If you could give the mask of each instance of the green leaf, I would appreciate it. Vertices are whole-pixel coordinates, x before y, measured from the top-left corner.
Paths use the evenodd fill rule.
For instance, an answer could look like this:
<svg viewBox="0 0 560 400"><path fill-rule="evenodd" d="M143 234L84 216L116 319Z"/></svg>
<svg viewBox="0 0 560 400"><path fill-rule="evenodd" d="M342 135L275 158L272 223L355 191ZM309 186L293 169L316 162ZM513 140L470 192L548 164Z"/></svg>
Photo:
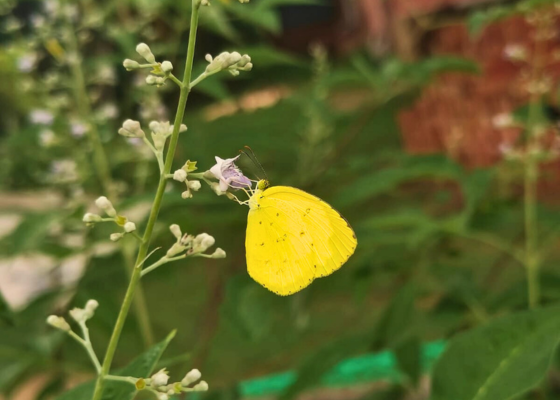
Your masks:
<svg viewBox="0 0 560 400"><path fill-rule="evenodd" d="M481 11L477 11L470 15L467 21L467 26L470 34L474 36L479 34L489 25L500 20L508 17L513 15L517 10L512 6L495 6L488 9Z"/></svg>
<svg viewBox="0 0 560 400"><path fill-rule="evenodd" d="M400 342L393 347L393 351L400 371L406 375L414 385L417 385L422 372L421 347L421 342L418 336L414 335Z"/></svg>
<svg viewBox="0 0 560 400"><path fill-rule="evenodd" d="M139 377L146 377L150 375L161 356L175 335L176 331L172 331L163 341L155 345L134 360L126 367L118 371L115 375ZM136 390L135 386L124 382L107 381L105 384L105 389L102 400L132 400L136 394ZM57 397L57 400L91 400L96 380L92 380L76 387Z"/></svg>
<svg viewBox="0 0 560 400"><path fill-rule="evenodd" d="M0 322L7 325L12 326L14 326L15 323L14 314L13 312L0 291Z"/></svg>
<svg viewBox="0 0 560 400"><path fill-rule="evenodd" d="M483 326L460 335L453 339L436 365L433 376L433 400L507 400L523 393L536 386L544 377L549 367L552 354L560 338L560 306L518 313L497 319Z"/></svg>
<svg viewBox="0 0 560 400"><path fill-rule="evenodd" d="M238 51L243 54L248 54L251 58L255 68L266 68L278 66L293 66L305 68L307 64L305 62L290 54L273 48L269 46L260 46L242 47Z"/></svg>
<svg viewBox="0 0 560 400"><path fill-rule="evenodd" d="M27 251L34 250L42 245L50 230L53 223L64 218L60 213L50 212L46 213L26 215L22 221L18 226L11 234L0 241L0 251L7 255L16 255Z"/></svg>
<svg viewBox="0 0 560 400"><path fill-rule="evenodd" d="M393 347L399 344L403 340L409 337L412 332L411 327L414 319L415 309L414 305L416 293L415 287L410 283L401 289L393 298L391 302L384 312L377 324L377 327L375 331L373 343L375 347Z"/></svg>

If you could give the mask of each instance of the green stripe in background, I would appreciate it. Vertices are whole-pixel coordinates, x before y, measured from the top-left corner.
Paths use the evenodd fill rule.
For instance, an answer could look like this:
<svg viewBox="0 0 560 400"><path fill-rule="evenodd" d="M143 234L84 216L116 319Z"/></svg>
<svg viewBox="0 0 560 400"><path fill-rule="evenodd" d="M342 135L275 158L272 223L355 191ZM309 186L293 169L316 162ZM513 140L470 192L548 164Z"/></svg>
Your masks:
<svg viewBox="0 0 560 400"><path fill-rule="evenodd" d="M343 361L331 371L325 375L322 382L323 386L330 386L337 387L382 380L397 381L400 377L393 352L385 351L380 353L363 355ZM249 380L240 383L240 393L244 397L272 395L281 392L292 384L296 379L296 373L291 371ZM444 350L445 344L442 340L423 345L422 358L424 370L428 371Z"/></svg>

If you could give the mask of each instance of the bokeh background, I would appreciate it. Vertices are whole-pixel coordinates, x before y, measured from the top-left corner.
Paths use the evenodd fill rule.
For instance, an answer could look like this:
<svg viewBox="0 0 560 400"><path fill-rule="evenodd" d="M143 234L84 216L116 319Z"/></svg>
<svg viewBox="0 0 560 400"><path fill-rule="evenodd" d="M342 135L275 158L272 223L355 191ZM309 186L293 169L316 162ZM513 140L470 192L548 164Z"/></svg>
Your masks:
<svg viewBox="0 0 560 400"><path fill-rule="evenodd" d="M538 218L543 302L560 299L560 279L557 229L560 224L556 130L560 43L554 1L540 1L542 8L518 9L512 0L253 0L244 6L233 0L212 0L212 6L202 10L194 73L205 69L204 55L234 50L251 55L255 69L234 78L223 72L203 82L192 92L176 158L178 167L188 159L197 161L201 172L213 166L215 156L234 157L245 144L252 147L274 185L297 186L322 198L340 211L355 229L360 246L343 269L291 297L279 298L252 281L246 273L244 245L247 209L212 193L206 186L190 200L181 200L181 186L169 186L151 246L167 248L173 241L167 227L176 222L188 233L209 232L229 256L224 260L193 259L160 268L145 279L123 333L114 366L122 366L174 329L178 332L161 361L177 380L192 368L200 368L212 389L205 398L422 399L429 397L429 367L449 337L498 315L527 307L525 271L514 252L525 245L523 162L523 132L511 119L522 120L531 97L531 73L537 51L543 79L538 80L543 120L549 121L538 183ZM98 196L111 194L120 211L141 226L149 211L157 180L157 163L143 146L116 134L124 119L172 121L179 93L171 82L160 88L146 86L144 71L125 72L122 60L136 57L134 47L146 41L158 57L170 60L181 72L189 29L189 0L1 0L0 7L0 273L0 392L9 400L53 399L66 389L93 376L89 361L76 343L46 325L45 318L96 298L101 304L90 327L96 351L102 356L124 295L136 244L131 237L115 245L108 240L112 226L85 227L81 220ZM103 172L95 161L95 135L99 136L110 168ZM326 375L334 367L350 360L349 371ZM240 161L246 175L259 174L253 165Z"/></svg>

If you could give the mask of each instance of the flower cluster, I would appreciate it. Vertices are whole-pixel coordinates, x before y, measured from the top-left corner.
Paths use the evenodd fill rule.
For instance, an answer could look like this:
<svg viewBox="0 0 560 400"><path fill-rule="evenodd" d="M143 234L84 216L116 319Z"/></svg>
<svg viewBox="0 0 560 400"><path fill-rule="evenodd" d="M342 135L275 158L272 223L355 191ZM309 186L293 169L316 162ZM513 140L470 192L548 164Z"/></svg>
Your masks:
<svg viewBox="0 0 560 400"><path fill-rule="evenodd" d="M184 378L180 382L168 383L169 379L168 371L165 368L160 370L147 379L141 378L137 379L135 383L137 390L148 390L154 393L158 400L168 400L171 396L185 392L202 392L207 391L209 387L206 381L200 380L202 374L198 369L194 369L188 372ZM199 382L193 385L197 380Z"/></svg>
<svg viewBox="0 0 560 400"><path fill-rule="evenodd" d="M91 213L86 213L83 217L83 222L85 222L87 226L93 226L97 223L104 222L113 222L122 228L122 232L115 232L110 235L110 239L116 242L123 238L125 234L129 234L136 231L136 224L128 219L126 216L119 215L111 202L107 197L101 196L95 202L96 206L104 212L107 216L107 219L97 214Z"/></svg>
<svg viewBox="0 0 560 400"><path fill-rule="evenodd" d="M250 56L241 54L237 52L224 52L213 58L209 53L205 57L209 64L206 68L205 72L209 75L225 70L229 71L234 76L239 75L240 71L251 71L253 67Z"/></svg>
<svg viewBox="0 0 560 400"><path fill-rule="evenodd" d="M179 182L183 182L186 186L186 190L182 194L182 199L192 198L192 191L197 191L201 188L201 184L199 180L187 180L188 174L193 172L197 169L196 165L197 163L189 160L188 159L181 169L176 170L173 175L173 179Z"/></svg>
<svg viewBox="0 0 560 400"><path fill-rule="evenodd" d="M146 43L139 43L136 48L136 52L148 63L141 64L134 60L130 59L124 59L123 66L129 71L146 68L151 68L150 74L146 79L146 83L149 85L161 86L165 84L166 80L172 76L173 66L170 61L157 62L155 57L150 48Z"/></svg>

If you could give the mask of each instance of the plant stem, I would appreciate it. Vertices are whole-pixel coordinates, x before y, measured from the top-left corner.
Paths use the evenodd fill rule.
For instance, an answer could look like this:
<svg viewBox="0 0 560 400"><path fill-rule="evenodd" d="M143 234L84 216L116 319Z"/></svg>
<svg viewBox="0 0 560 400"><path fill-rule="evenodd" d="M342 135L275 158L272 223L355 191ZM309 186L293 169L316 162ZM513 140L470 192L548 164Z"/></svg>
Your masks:
<svg viewBox="0 0 560 400"><path fill-rule="evenodd" d="M540 15L535 27L535 47L532 67L531 78L533 89L530 100L527 127L528 134L524 167L524 209L525 231L525 266L527 270L528 292L528 302L531 309L538 307L540 298L540 286L539 282L540 258L538 249L537 200L537 187L539 175L539 162L537 158L541 148L538 135L539 123L539 110L541 106L541 94L536 88L543 77L544 65L544 40L543 29L547 29Z"/></svg>
<svg viewBox="0 0 560 400"><path fill-rule="evenodd" d="M104 379L109 373L121 333L134 296L135 291L140 281L142 269L141 265L147 254L154 226L157 220L167 182L166 175L170 173L176 148L178 143L180 126L183 121L187 101L190 90L188 86L191 79L198 22L198 14L201 0L192 0L192 6L191 23L186 63L183 81L183 86L180 90L180 96L173 131L166 156L164 169L161 173L157 190L143 238L143 242L139 249L135 265L128 288L111 337L102 366L101 372L98 376L92 400L101 400L104 389Z"/></svg>
<svg viewBox="0 0 560 400"><path fill-rule="evenodd" d="M536 160L529 154L525 167L524 190L525 191L524 198L525 236L525 265L527 269L528 289L529 307L534 308L538 306L540 294L539 281L539 260L537 252L537 206L536 208L537 195L538 165Z"/></svg>

